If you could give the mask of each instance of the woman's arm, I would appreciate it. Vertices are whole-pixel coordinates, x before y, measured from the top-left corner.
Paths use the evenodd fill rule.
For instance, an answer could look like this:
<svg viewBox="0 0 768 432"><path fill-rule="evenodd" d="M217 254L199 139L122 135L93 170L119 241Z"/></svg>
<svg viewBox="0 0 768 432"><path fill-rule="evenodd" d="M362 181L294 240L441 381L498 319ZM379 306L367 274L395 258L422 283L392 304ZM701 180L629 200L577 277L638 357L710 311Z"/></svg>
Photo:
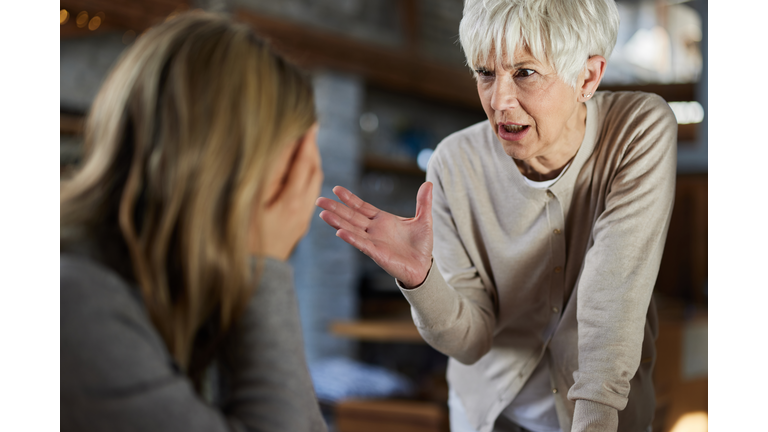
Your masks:
<svg viewBox="0 0 768 432"><path fill-rule="evenodd" d="M248 430L289 431L325 431L326 427L319 410L305 358L298 309L293 282L292 268L289 264L273 259L265 259L261 280L243 315L229 335L222 358L229 384L228 394L223 402L223 410L233 423L241 424Z"/></svg>
<svg viewBox="0 0 768 432"><path fill-rule="evenodd" d="M435 233L433 254L436 258L424 283L416 288L410 290L400 286L402 292L411 305L413 318L421 335L431 346L465 364L474 364L491 349L496 319L493 303L474 264L469 257L463 243L459 237L440 177L440 159L433 156L426 179L434 184L432 202L433 229Z"/></svg>
<svg viewBox="0 0 768 432"><path fill-rule="evenodd" d="M568 394L569 399L576 401L573 431L598 431L616 430L619 411L626 406L630 388L630 381L639 367L646 317L664 246L673 205L676 167L676 120L666 103L660 97L646 98L645 106L632 113L636 133L623 153L620 166L606 196L605 209L596 220L593 233L594 243L586 255L577 290L577 305L579 368L574 374L575 382Z"/></svg>
<svg viewBox="0 0 768 432"><path fill-rule="evenodd" d="M427 182L422 185L417 195L416 215L412 218L402 218L383 211L363 201L345 188L338 186L333 190L343 203L320 197L316 204L325 210L319 216L336 230L338 236L367 255L398 281L403 293L411 304L414 320L422 336L434 348L466 364L474 363L490 350L495 320L491 298L458 237L438 175L432 175L436 162L431 162ZM441 267L451 270L447 283L432 260L433 242L433 224L442 233L434 242L440 253Z"/></svg>

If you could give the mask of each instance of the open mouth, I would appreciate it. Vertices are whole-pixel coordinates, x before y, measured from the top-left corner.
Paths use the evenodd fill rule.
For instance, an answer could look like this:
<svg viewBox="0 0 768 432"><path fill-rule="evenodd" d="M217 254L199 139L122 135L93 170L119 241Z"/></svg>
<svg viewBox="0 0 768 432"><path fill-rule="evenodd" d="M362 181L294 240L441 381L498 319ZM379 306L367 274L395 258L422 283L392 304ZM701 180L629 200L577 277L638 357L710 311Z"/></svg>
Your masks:
<svg viewBox="0 0 768 432"><path fill-rule="evenodd" d="M519 141L523 140L528 133L531 125L515 124L509 123L507 124L499 124L498 132L498 137L503 140L508 141Z"/></svg>
<svg viewBox="0 0 768 432"><path fill-rule="evenodd" d="M507 132L514 133L520 132L529 127L528 125L519 125L505 124L507 125L502 125L503 129L505 129Z"/></svg>

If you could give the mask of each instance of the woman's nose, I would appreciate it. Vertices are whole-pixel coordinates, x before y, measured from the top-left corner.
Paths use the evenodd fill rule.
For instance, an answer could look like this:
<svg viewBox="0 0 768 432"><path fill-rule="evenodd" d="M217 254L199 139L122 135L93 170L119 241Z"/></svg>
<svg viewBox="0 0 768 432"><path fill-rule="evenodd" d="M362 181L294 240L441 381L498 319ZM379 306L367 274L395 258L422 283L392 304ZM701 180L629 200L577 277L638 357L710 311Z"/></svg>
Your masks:
<svg viewBox="0 0 768 432"><path fill-rule="evenodd" d="M492 108L497 111L503 111L518 106L517 91L514 84L512 83L501 81L497 81L494 85L491 102Z"/></svg>

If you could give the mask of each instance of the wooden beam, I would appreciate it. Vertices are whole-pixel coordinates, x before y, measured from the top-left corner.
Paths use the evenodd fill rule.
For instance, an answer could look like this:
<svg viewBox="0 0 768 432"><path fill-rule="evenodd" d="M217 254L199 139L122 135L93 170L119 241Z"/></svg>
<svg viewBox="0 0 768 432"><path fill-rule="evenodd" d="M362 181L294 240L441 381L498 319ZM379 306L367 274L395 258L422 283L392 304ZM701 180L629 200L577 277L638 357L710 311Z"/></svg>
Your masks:
<svg viewBox="0 0 768 432"><path fill-rule="evenodd" d="M406 50L398 50L359 41L337 34L309 28L303 25L258 15L239 8L234 14L236 19L252 26L255 32L271 42L275 49L287 58L303 67L311 69L328 68L353 73L363 77L375 86L425 97L435 100L480 109L481 105L477 93L475 81L467 68L448 66Z"/></svg>

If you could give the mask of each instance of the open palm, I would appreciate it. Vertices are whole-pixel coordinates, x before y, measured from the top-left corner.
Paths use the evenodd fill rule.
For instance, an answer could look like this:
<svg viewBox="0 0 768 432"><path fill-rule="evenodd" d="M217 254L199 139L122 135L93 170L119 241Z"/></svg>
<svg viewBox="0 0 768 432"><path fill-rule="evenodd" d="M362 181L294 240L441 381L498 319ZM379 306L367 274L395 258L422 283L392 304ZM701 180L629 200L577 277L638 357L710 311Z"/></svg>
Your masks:
<svg viewBox="0 0 768 432"><path fill-rule="evenodd" d="M416 215L412 218L404 218L382 211L359 198L344 187L337 186L332 190L342 203L323 197L317 198L316 205L324 209L319 216L337 231L336 235L368 256L390 275L396 278L407 288L416 287L424 281L431 265L433 241L431 208L432 194L432 183L426 181L420 188L417 195Z"/></svg>

